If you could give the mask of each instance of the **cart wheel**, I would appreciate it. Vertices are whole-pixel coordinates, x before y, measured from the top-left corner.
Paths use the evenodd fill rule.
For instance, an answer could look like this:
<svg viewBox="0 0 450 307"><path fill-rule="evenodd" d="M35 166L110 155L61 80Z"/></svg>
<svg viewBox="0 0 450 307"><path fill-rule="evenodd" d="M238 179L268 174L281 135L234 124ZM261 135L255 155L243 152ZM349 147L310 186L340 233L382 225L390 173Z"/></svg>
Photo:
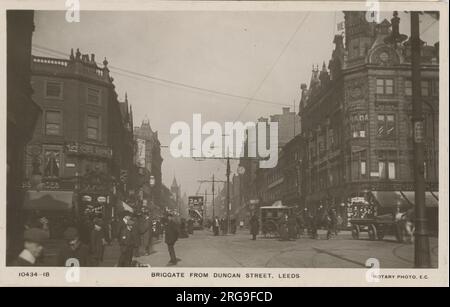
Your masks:
<svg viewBox="0 0 450 307"><path fill-rule="evenodd" d="M352 238L356 240L358 240L359 239L360 229L358 225L354 225L352 231Z"/></svg>
<svg viewBox="0 0 450 307"><path fill-rule="evenodd" d="M266 237L272 238L277 236L278 232L278 228L275 222L271 221L269 221L265 223L263 227L264 231L264 233L268 236Z"/></svg>
<svg viewBox="0 0 450 307"><path fill-rule="evenodd" d="M399 243L403 243L404 241L404 230L401 223L396 223L395 226L395 232L396 238Z"/></svg>
<svg viewBox="0 0 450 307"><path fill-rule="evenodd" d="M375 225L374 224L370 224L368 227L369 240L374 241L377 237L377 230Z"/></svg>

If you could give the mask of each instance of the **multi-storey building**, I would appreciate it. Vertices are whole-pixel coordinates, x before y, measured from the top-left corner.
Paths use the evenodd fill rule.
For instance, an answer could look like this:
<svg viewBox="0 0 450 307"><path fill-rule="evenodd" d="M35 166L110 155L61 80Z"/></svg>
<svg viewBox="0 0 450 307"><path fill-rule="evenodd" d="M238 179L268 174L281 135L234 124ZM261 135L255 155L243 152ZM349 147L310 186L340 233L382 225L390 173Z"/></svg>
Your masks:
<svg viewBox="0 0 450 307"><path fill-rule="evenodd" d="M24 176L23 162L24 158L24 149L27 143L31 139L37 119L41 111L40 107L32 100L31 74L30 72L32 35L34 30L34 11L20 10L8 10L6 14L7 22L7 133L7 186L6 217L7 261L9 262L11 256L15 257L22 247L22 237L23 223L21 212L24 194L21 187Z"/></svg>
<svg viewBox="0 0 450 307"><path fill-rule="evenodd" d="M241 193L242 188L241 188L243 176L236 174L232 176L232 179L230 185L230 200L231 206L230 211L230 215L236 219L244 221L246 218L246 211L244 210L243 201Z"/></svg>
<svg viewBox="0 0 450 307"><path fill-rule="evenodd" d="M291 112L289 107L284 107L281 114L270 115L270 122L278 122L278 162L276 166L272 168L256 168L256 180L253 182L256 189L256 194L261 204L270 205L277 201L282 201L284 197L284 184L285 180L284 175L285 173L281 162L285 153L282 148L296 136L301 134L300 117L295 112ZM258 121L269 121L265 117ZM271 137L268 132L268 137Z"/></svg>
<svg viewBox="0 0 450 307"><path fill-rule="evenodd" d="M278 144L279 148L281 148L292 139L297 135L301 134L301 125L300 118L296 112L290 111L290 107L282 107L282 114L275 114L270 116L270 122L278 122Z"/></svg>
<svg viewBox="0 0 450 307"><path fill-rule="evenodd" d="M31 66L32 76L33 98L42 109L42 114L39 116L34 134L26 149L25 171L26 177L24 185L28 190L25 206L29 210L62 211L86 211L89 207L97 213L101 212L109 219L113 213L114 198L121 193L126 193L126 177L120 175L125 171L129 171L133 161L132 116L128 107L128 101L119 103L112 78L109 73L107 60L103 60L103 68L97 65L94 54L88 55L72 51L69 59L63 59L33 56ZM77 208L73 209L74 204Z"/></svg>
<svg viewBox="0 0 450 307"><path fill-rule="evenodd" d="M144 193L143 197L149 201L151 201L157 206L161 206L161 198L162 176L161 168L163 160L161 156L160 147L161 146L158 137L158 132L152 130L149 120L145 119L142 123L140 127L134 127L134 135L137 146L136 157L136 166L141 169L141 173L146 173L148 178L143 182L142 188ZM154 181L150 187L149 180L150 176Z"/></svg>
<svg viewBox="0 0 450 307"><path fill-rule="evenodd" d="M282 200L284 205L290 206L301 207L304 203L304 195L303 191L306 183L302 175L302 165L303 161L302 158L304 147L304 140L302 135L297 135L283 147L279 160L280 167L283 173L284 180L282 190Z"/></svg>
<svg viewBox="0 0 450 307"><path fill-rule="evenodd" d="M405 36L399 33L399 19L396 12L390 22L386 20L378 24L366 20L364 12L345 12L345 47L342 36L337 35L334 40L335 46L328 68L324 65L320 72L317 66L313 70L309 87L302 85L302 95L299 114L302 120L302 130L306 145L302 164L306 182L305 193L305 205L313 208L320 205L341 207L345 216L345 206L354 196L369 202L376 202L382 206L411 206L414 201L413 150L411 119L412 112L411 93L411 54L410 45ZM438 195L438 163L439 61L438 44L431 46L424 44L421 49L421 84L425 123L425 175L427 186L427 205L430 211L436 210Z"/></svg>

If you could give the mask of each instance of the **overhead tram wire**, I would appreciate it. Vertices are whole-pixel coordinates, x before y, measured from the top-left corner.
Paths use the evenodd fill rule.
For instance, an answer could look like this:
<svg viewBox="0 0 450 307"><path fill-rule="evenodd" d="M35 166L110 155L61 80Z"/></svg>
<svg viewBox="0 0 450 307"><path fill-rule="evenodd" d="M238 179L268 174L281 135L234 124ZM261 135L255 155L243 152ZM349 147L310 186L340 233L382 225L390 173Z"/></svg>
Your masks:
<svg viewBox="0 0 450 307"><path fill-rule="evenodd" d="M287 49L291 43L298 32L301 28L308 17L310 13L311 12L307 12L304 17L301 21L297 26L296 29L282 49L280 53L274 62L271 67L262 80L259 84L255 92L252 96L247 102L243 108L240 112L235 121L239 120L242 115L246 109L253 101L259 100L255 98L262 86L272 72L273 70L276 66L279 60ZM290 107L290 103L289 105L285 105Z"/></svg>
<svg viewBox="0 0 450 307"><path fill-rule="evenodd" d="M168 86L173 86L178 88L182 88L210 94L218 96L223 96L236 99L243 100L252 100L257 103L270 105L277 106L288 106L288 104L261 99L257 99L246 96L206 88L187 84L180 82L157 77L110 65L109 67L113 73L127 77L133 78L144 81L149 82L154 81L151 83ZM52 56L56 55L68 57L68 54L57 50L45 47L33 43L33 47L36 51L44 53Z"/></svg>

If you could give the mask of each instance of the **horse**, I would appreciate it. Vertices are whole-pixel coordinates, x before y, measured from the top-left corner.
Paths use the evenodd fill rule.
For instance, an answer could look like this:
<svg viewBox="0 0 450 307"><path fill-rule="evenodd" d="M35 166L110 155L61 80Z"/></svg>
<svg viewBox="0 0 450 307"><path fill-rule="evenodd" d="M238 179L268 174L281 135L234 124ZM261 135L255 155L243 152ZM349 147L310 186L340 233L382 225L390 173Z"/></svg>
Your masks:
<svg viewBox="0 0 450 307"><path fill-rule="evenodd" d="M414 243L415 221L415 213L414 208L412 208L408 210L402 215L403 228L407 237L407 242Z"/></svg>
<svg viewBox="0 0 450 307"><path fill-rule="evenodd" d="M408 211L402 212L398 209L394 216L395 218L397 233L397 237L400 242L406 241L412 243L414 240L414 236L415 226L414 222L415 218L414 213L414 208L410 208Z"/></svg>
<svg viewBox="0 0 450 307"><path fill-rule="evenodd" d="M327 230L327 239L330 239L334 230L332 218L328 212L327 210L320 210L311 220L312 238L317 239L318 237L317 230L323 228Z"/></svg>

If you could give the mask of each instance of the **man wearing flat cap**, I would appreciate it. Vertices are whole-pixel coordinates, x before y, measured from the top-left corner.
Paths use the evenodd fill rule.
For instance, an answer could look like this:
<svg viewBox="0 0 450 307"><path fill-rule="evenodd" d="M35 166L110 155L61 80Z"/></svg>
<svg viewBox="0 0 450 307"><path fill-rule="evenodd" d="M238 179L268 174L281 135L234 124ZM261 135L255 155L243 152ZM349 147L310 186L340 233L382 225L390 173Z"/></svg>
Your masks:
<svg viewBox="0 0 450 307"><path fill-rule="evenodd" d="M120 255L118 263L118 267L129 267L132 265L133 255L135 249L138 245L139 238L139 234L135 225L135 219L131 217L126 220L126 224L121 230L119 238L120 251Z"/></svg>
<svg viewBox="0 0 450 307"><path fill-rule="evenodd" d="M30 228L24 231L24 248L23 250L12 264L12 266L37 266L36 261L42 253L43 249L43 245L44 241L48 239L48 232L38 228Z"/></svg>
<svg viewBox="0 0 450 307"><path fill-rule="evenodd" d="M73 227L68 227L64 233L64 238L67 244L61 249L58 258L58 266L78 266L83 267L90 266L91 262L89 252L89 247L81 242L78 230Z"/></svg>
<svg viewBox="0 0 450 307"><path fill-rule="evenodd" d="M93 219L94 228L91 230L90 247L90 251L92 256L91 259L93 261L93 265L97 266L103 261L104 247L107 244L103 227L103 220L97 217Z"/></svg>

